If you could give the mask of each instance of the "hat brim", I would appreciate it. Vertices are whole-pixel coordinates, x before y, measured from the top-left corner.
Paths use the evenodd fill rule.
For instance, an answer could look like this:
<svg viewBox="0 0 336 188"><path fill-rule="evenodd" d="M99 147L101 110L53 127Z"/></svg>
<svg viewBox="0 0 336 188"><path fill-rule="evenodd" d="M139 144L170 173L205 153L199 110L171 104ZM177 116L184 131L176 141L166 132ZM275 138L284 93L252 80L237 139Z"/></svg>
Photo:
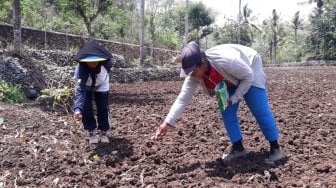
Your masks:
<svg viewBox="0 0 336 188"><path fill-rule="evenodd" d="M186 77L191 75L196 66L196 65L189 68L187 68L185 69L181 68L180 75L180 77Z"/></svg>
<svg viewBox="0 0 336 188"><path fill-rule="evenodd" d="M105 61L108 59L98 56L88 56L84 58L79 60L79 62L100 62Z"/></svg>

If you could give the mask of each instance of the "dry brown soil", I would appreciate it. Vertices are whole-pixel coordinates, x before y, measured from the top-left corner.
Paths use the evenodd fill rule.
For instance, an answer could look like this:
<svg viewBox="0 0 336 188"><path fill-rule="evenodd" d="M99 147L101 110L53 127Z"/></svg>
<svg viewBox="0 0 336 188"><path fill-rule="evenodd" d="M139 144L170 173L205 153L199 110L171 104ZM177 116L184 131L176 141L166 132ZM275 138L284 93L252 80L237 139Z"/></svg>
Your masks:
<svg viewBox="0 0 336 188"><path fill-rule="evenodd" d="M268 80L269 101L277 121L281 136L280 143L286 158L271 165L265 162L268 152L268 146L257 125L244 103L240 107L240 116L245 146L249 152L247 156L230 162L223 162L220 158L223 153L230 151L230 145L221 120L214 98L210 98L202 94L200 88L196 93L191 104L177 123L175 128L163 141L150 140L157 127L163 120L180 89L183 81L157 81L126 84L111 84L110 97L110 106L112 114L112 128L109 133L110 144L89 145L87 135L81 126L76 125L69 116L43 112L38 106L30 104L14 105L0 103L0 117L5 120L0 126L0 187L160 187L323 187L336 187L336 67L316 67L266 68Z"/></svg>

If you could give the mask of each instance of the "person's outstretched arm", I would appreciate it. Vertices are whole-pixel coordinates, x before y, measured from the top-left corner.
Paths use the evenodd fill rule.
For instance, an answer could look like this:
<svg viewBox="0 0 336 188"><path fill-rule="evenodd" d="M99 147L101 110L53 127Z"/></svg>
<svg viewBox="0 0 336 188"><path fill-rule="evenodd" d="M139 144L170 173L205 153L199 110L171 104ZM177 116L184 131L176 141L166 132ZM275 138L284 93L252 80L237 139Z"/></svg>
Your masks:
<svg viewBox="0 0 336 188"><path fill-rule="evenodd" d="M169 129L169 127L173 127L175 125L175 121L181 116L183 112L186 107L190 102L195 91L197 87L197 81L193 78L189 76L185 78L183 85L179 94L177 98L170 109L170 110L164 121L158 128L155 134L155 139L157 139L161 137L166 135Z"/></svg>
<svg viewBox="0 0 336 188"><path fill-rule="evenodd" d="M75 85L76 83L75 90L75 101L74 114L74 118L77 123L80 123L82 119L82 112L86 95L86 82L88 78L89 74L84 71L80 65L77 65L75 73Z"/></svg>

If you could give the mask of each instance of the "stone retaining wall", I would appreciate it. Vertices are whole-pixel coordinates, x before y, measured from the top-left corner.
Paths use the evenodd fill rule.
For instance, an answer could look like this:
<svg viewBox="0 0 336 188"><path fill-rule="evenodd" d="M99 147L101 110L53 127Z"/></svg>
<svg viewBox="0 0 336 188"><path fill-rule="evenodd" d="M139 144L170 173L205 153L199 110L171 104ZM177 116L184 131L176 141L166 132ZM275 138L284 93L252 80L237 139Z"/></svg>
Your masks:
<svg viewBox="0 0 336 188"><path fill-rule="evenodd" d="M76 63L68 63L74 61L69 61L73 55L73 54L60 51L48 51L34 50L29 52L28 52L21 58L17 58L12 55L10 51L0 51L0 80L3 80L8 83L18 84L22 86L23 89L32 88L39 91L46 88L51 87L61 88L66 85L70 85L74 74ZM110 74L110 83L116 82L123 83L154 80L173 80L180 79L179 74L180 68L177 66L164 67L160 66L144 67L123 68L117 64L114 64ZM54 58L55 55L59 58Z"/></svg>
<svg viewBox="0 0 336 188"><path fill-rule="evenodd" d="M22 36L24 45L28 46L35 49L45 49L60 50L79 49L85 42L88 38L75 35L62 33L35 29L24 27L22 27ZM97 39L98 43L102 45L112 53L124 56L125 61L128 62L138 59L140 54L139 45L129 44ZM155 48L153 51L153 60L158 64L163 65L172 61L173 57L177 55L177 51ZM13 39L13 29L12 25L4 24L0 24L0 38L2 38L3 42L12 43ZM147 57L150 57L150 48L146 48L145 52Z"/></svg>

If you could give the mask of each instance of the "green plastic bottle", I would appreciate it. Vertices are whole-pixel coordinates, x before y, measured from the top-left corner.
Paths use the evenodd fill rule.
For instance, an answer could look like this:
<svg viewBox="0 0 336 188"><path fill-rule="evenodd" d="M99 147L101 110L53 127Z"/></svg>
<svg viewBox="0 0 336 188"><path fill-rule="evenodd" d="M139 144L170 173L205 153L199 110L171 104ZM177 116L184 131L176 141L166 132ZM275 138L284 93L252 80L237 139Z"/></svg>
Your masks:
<svg viewBox="0 0 336 188"><path fill-rule="evenodd" d="M227 90L227 87L224 81L219 82L216 86L215 89L214 88L217 98L217 100L220 111L223 112L227 106L227 101L229 98L229 94Z"/></svg>

